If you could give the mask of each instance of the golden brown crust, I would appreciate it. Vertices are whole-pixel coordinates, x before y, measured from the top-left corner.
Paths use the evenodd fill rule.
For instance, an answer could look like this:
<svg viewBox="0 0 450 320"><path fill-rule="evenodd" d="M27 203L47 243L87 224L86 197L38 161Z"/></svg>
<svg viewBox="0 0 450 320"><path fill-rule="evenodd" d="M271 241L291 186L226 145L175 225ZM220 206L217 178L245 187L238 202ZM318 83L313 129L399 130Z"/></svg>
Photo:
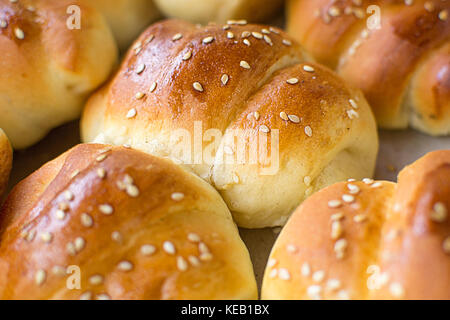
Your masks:
<svg viewBox="0 0 450 320"><path fill-rule="evenodd" d="M262 295L263 299L450 299L450 200L450 150L432 152L400 172L398 184L372 181L339 183L316 193L295 212L275 244L265 274ZM333 204L332 200L340 200L340 205Z"/></svg>
<svg viewBox="0 0 450 320"><path fill-rule="evenodd" d="M100 142L118 145L126 144L156 155L173 158L190 166L195 172L220 190L240 226L253 228L282 225L295 207L312 192L332 183L352 177L372 176L378 145L376 129L372 113L361 92L346 84L330 70L314 63L304 63L305 56L301 48L280 30L260 25L252 25L239 21L223 26L212 25L201 27L177 20L169 20L151 26L137 41L126 57L118 73L111 83L91 98L86 107L81 124L83 140L87 142ZM259 135L268 135L267 148L255 156L257 163L238 164L236 146L226 144L237 132L237 141L252 141L245 147L258 144ZM279 148L269 155L279 156L279 165L274 159L271 164L274 170L264 175L266 164L261 160L279 134ZM223 150L234 149L232 165L222 160ZM192 139L183 145L176 136L181 130ZM180 145L189 150L190 155L180 154ZM192 150L200 135L202 147ZM243 200L242 193L254 195ZM274 189L279 190L280 195L274 193ZM217 148L211 152L211 145Z"/></svg>
<svg viewBox="0 0 450 320"><path fill-rule="evenodd" d="M233 1L211 0L155 0L155 2L161 10L167 16L186 20L195 23L201 23L205 24L211 22L224 23L230 19L246 19L252 22L261 22L269 19L277 14L283 2L282 0L241 0Z"/></svg>
<svg viewBox="0 0 450 320"><path fill-rule="evenodd" d="M0 298L5 299L77 299L82 298L143 299L256 299L256 284L247 250L241 240L227 208L216 192L202 180L168 161L125 148L102 145L79 145L45 166L19 184L12 192L1 211L0 282ZM69 290L66 285L65 269L70 266L80 267L81 285L80 290Z"/></svg>
<svg viewBox="0 0 450 320"><path fill-rule="evenodd" d="M1 203L2 196L6 188L8 181L9 175L12 165L12 149L8 140L8 139L0 127L0 201Z"/></svg>
<svg viewBox="0 0 450 320"><path fill-rule="evenodd" d="M450 129L450 120L448 106L442 103L442 96L447 98L450 93L447 77L442 78L449 68L448 61L448 48L441 53L441 63L436 64L435 55L443 45L450 42L450 19L446 17L450 12L450 2L437 0L432 1L418 0L409 5L399 0L379 1L369 0L356 2L349 0L336 2L329 0L310 1L304 0L291 0L288 9L288 27L291 34L297 39L320 61L336 69L346 80L362 89L371 104L380 126L387 128L404 128L410 125L429 134L438 135L448 134ZM367 25L374 16L365 10L371 5L377 5L380 10L381 29L369 29ZM419 72L431 67L435 68L429 79L433 83L439 82L438 86L414 84L412 79L421 79ZM438 97L427 99L421 98L425 96L435 96L437 93ZM445 110L437 113L436 108Z"/></svg>
<svg viewBox="0 0 450 320"><path fill-rule="evenodd" d="M117 52L114 40L105 21L97 11L73 1L63 0L21 0L13 3L7 0L0 0L0 7L0 49L2 57L0 64L0 113L0 125L7 134L14 148L24 148L38 141L52 128L79 116L85 98L108 77L116 62ZM80 5L82 16L80 29L69 29L67 23L72 21L67 13L68 7L74 4Z"/></svg>

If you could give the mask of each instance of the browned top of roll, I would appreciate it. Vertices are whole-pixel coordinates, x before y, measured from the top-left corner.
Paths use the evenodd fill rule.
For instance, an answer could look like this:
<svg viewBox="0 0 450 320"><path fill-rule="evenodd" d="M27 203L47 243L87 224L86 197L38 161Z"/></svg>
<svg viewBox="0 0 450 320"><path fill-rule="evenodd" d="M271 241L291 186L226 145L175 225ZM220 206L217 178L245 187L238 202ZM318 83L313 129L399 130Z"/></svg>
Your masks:
<svg viewBox="0 0 450 320"><path fill-rule="evenodd" d="M9 176L12 164L12 150L8 139L0 127L0 201L1 203L3 192L5 191Z"/></svg>

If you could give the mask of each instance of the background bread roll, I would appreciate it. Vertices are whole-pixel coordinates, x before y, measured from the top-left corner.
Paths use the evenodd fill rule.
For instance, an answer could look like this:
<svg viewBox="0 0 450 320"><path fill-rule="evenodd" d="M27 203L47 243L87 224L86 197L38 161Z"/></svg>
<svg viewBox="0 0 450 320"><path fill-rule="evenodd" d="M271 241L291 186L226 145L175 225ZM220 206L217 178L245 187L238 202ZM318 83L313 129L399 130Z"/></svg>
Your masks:
<svg viewBox="0 0 450 320"><path fill-rule="evenodd" d="M0 213L0 299L253 299L257 298L256 284L248 252L240 238L238 231L224 202L213 188L198 177L167 161L137 151L101 145L80 145L47 164L16 186L9 196ZM65 271L68 266L78 266L81 273L81 289L72 291L67 288Z"/></svg>
<svg viewBox="0 0 450 320"><path fill-rule="evenodd" d="M155 2L165 15L170 17L184 19L196 23L201 23L205 24L209 22L225 23L228 19L247 19L252 22L259 22L271 18L277 13L283 2L282 0L235 0L231 1L215 0L155 0Z"/></svg>
<svg viewBox="0 0 450 320"><path fill-rule="evenodd" d="M320 62L333 68L352 84L361 87L373 109L380 127L397 129L411 126L423 132L433 135L450 135L450 18L450 0L416 0L412 1L368 0L346 0L337 2L332 0L288 0L287 16L289 33L295 38ZM379 30L376 27L377 13L380 18Z"/></svg>
<svg viewBox="0 0 450 320"><path fill-rule="evenodd" d="M81 5L81 29L69 29L66 21L73 22L67 12L68 7L78 2L63 0L21 0L14 2L7 0L0 0L0 92L0 126L7 134L14 148L24 148L38 141L52 128L78 117L86 97L90 93L106 80L116 63L117 51L114 40L104 19L96 10Z"/></svg>
<svg viewBox="0 0 450 320"><path fill-rule="evenodd" d="M12 163L12 150L9 142L7 138L2 129L0 129L0 204L1 202L3 193L5 190L8 182L9 174L11 169Z"/></svg>
<svg viewBox="0 0 450 320"><path fill-rule="evenodd" d="M324 186L353 177L372 176L378 147L378 140L374 118L361 92L347 85L331 71L316 64L304 63L305 56L301 48L280 30L258 25L234 23L225 27L219 26L197 27L185 22L170 20L152 26L139 38L125 58L121 68L112 82L91 98L84 112L81 125L83 140L119 145L126 144L155 155L172 158L187 165L219 190L240 226L254 228L283 225L291 213L303 199Z"/></svg>
<svg viewBox="0 0 450 320"><path fill-rule="evenodd" d="M450 150L431 152L402 171L399 176L398 184L372 181L339 183L322 190L303 203L294 214L280 235L273 249L266 269L261 296L266 299L450 299Z"/></svg>
<svg viewBox="0 0 450 320"><path fill-rule="evenodd" d="M121 49L124 50L137 38L142 31L161 15L152 0L81 0L87 5L93 6L103 13L112 29L114 35Z"/></svg>

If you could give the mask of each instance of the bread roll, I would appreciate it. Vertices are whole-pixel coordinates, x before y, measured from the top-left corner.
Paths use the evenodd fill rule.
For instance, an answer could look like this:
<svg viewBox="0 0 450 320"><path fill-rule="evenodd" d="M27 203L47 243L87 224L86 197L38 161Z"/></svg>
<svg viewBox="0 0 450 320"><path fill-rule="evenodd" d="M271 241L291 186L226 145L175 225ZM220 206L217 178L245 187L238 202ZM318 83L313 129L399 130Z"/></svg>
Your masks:
<svg viewBox="0 0 450 320"><path fill-rule="evenodd" d="M121 147L110 147L103 145L79 145L43 167L15 187L0 213L0 299L253 299L257 297L256 284L249 255L227 208L217 192L200 178L165 160ZM80 288L72 291L66 283L76 286L77 271L80 278ZM74 273L66 276L66 269Z"/></svg>
<svg viewBox="0 0 450 320"><path fill-rule="evenodd" d="M2 199L2 196L6 188L12 164L12 150L8 139L4 133L2 129L0 129L0 203Z"/></svg>
<svg viewBox="0 0 450 320"><path fill-rule="evenodd" d="M167 16L171 17L184 19L196 23L201 23L205 24L209 22L225 23L228 19L247 19L252 22L257 22L272 18L277 13L283 2L282 0L236 0L232 1L214 0L155 0L155 2L163 13Z"/></svg>
<svg viewBox="0 0 450 320"><path fill-rule="evenodd" d="M138 37L140 33L161 15L152 0L81 0L87 5L93 6L102 12L105 16L121 49L126 50L131 43Z"/></svg>
<svg viewBox="0 0 450 320"><path fill-rule="evenodd" d="M412 1L372 0L345 0L337 2L332 0L289 0L287 12L289 33L310 51L317 60L333 68L348 81L362 89L373 109L380 127L398 129L410 126L431 135L450 135L450 18L450 0L416 0ZM380 19L377 25L378 13Z"/></svg>
<svg viewBox="0 0 450 320"><path fill-rule="evenodd" d="M0 0L0 126L7 134L14 148L25 148L40 140L49 130L79 116L86 97L106 79L115 65L117 56L115 42L105 21L96 10L81 5L81 29L68 29L76 26L76 15L66 13L76 1L62 0L22 0L16 1Z"/></svg>
<svg viewBox="0 0 450 320"><path fill-rule="evenodd" d="M258 25L237 25L198 27L185 22L170 20L152 26L141 36L125 58L121 68L112 82L91 98L84 112L82 120L82 135L85 142L99 142L116 145L127 144L149 153L174 159L188 166L220 191L238 224L243 227L254 228L283 225L298 204L315 191L335 182L354 177L361 178L372 175L378 148L378 140L374 118L361 92L346 84L331 71L314 63L304 63L305 57L300 47L280 30Z"/></svg>
<svg viewBox="0 0 450 320"><path fill-rule="evenodd" d="M265 273L262 291L263 299L450 299L450 150L431 152L402 171L399 176L398 184L382 181L351 182L335 184L315 194L298 208L280 235L273 249Z"/></svg>

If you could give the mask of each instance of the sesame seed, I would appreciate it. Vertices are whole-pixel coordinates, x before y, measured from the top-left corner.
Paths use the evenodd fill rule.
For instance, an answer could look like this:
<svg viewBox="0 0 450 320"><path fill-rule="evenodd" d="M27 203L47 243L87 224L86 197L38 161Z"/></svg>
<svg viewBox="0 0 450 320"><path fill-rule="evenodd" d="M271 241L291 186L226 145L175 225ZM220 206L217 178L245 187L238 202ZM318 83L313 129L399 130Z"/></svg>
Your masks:
<svg viewBox="0 0 450 320"><path fill-rule="evenodd" d="M79 300L91 300L92 298L92 293L88 291L83 293L82 293L79 298Z"/></svg>
<svg viewBox="0 0 450 320"><path fill-rule="evenodd" d="M189 233L187 237L189 241L195 243L199 243L201 240L200 236L198 234L194 233Z"/></svg>
<svg viewBox="0 0 450 320"><path fill-rule="evenodd" d="M140 74L145 70L146 66L145 64L139 64L136 69L136 74Z"/></svg>
<svg viewBox="0 0 450 320"><path fill-rule="evenodd" d="M138 197L140 193L138 188L134 185L127 185L126 188L126 192L129 196L134 198Z"/></svg>
<svg viewBox="0 0 450 320"><path fill-rule="evenodd" d="M412 5L414 0L404 0L405 4L409 6Z"/></svg>
<svg viewBox="0 0 450 320"><path fill-rule="evenodd" d="M71 174L71 178L74 178L81 173L80 172L79 170L76 170Z"/></svg>
<svg viewBox="0 0 450 320"><path fill-rule="evenodd" d="M272 278L273 278L277 277L278 273L278 270L276 269L272 269L270 273L269 272L269 277Z"/></svg>
<svg viewBox="0 0 450 320"><path fill-rule="evenodd" d="M353 194L358 194L360 192L360 188L356 185L352 184L348 184L347 187L348 188L350 193Z"/></svg>
<svg viewBox="0 0 450 320"><path fill-rule="evenodd" d="M48 243L52 242L53 236L50 232L45 232L41 234L41 238L43 242Z"/></svg>
<svg viewBox="0 0 450 320"><path fill-rule="evenodd" d="M225 25L221 28L224 30L229 30L231 27L229 25Z"/></svg>
<svg viewBox="0 0 450 320"><path fill-rule="evenodd" d="M338 213L331 215L331 217L330 217L332 221L336 221L341 220L345 217L344 216L342 213Z"/></svg>
<svg viewBox="0 0 450 320"><path fill-rule="evenodd" d="M440 11L438 16L440 20L445 21L448 19L448 11L446 10L442 10L441 13Z"/></svg>
<svg viewBox="0 0 450 320"><path fill-rule="evenodd" d="M266 125L262 125L259 127L259 131L260 131L264 133L269 133L270 131L270 130Z"/></svg>
<svg viewBox="0 0 450 320"><path fill-rule="evenodd" d="M68 190L64 192L64 196L66 200L70 201L74 199L74 196L72 192Z"/></svg>
<svg viewBox="0 0 450 320"><path fill-rule="evenodd" d="M257 32L252 32L252 36L257 39L263 39L263 35L261 33Z"/></svg>
<svg viewBox="0 0 450 320"><path fill-rule="evenodd" d="M376 182L370 186L372 187L370 188L377 188L382 187L382 183L380 182Z"/></svg>
<svg viewBox="0 0 450 320"><path fill-rule="evenodd" d="M175 192L174 194L173 192L171 196L172 200L177 201L182 201L185 197L185 195L184 194L179 192Z"/></svg>
<svg viewBox="0 0 450 320"><path fill-rule="evenodd" d="M274 267L278 262L276 259L270 258L272 259L269 259L267 266L270 268Z"/></svg>
<svg viewBox="0 0 450 320"><path fill-rule="evenodd" d="M350 119L352 120L356 118L359 118L359 113L352 109L351 110L347 110L347 114Z"/></svg>
<svg viewBox="0 0 450 320"><path fill-rule="evenodd" d="M187 270L188 268L188 264L187 262L183 257L179 256L177 258L177 266L178 270L183 272Z"/></svg>
<svg viewBox="0 0 450 320"><path fill-rule="evenodd" d="M107 157L107 155L105 154L101 154L103 155L98 156L96 159L97 162L101 162L105 160Z"/></svg>
<svg viewBox="0 0 450 320"><path fill-rule="evenodd" d="M150 93L153 93L157 87L157 82L153 82L149 89Z"/></svg>
<svg viewBox="0 0 450 320"><path fill-rule="evenodd" d="M89 283L92 285L99 285L103 283L103 279L104 280L102 275L97 275L99 274L95 275L94 275L89 278Z"/></svg>
<svg viewBox="0 0 450 320"><path fill-rule="evenodd" d="M397 298L401 298L403 297L405 292L403 287L400 283L396 282L394 283L392 283L389 288L390 292L393 296Z"/></svg>
<svg viewBox="0 0 450 320"><path fill-rule="evenodd" d="M207 37L202 40L203 44L208 44L214 41L214 37L210 36L208 37Z"/></svg>
<svg viewBox="0 0 450 320"><path fill-rule="evenodd" d="M338 208L342 206L342 204L340 200L330 200L328 203L328 207L333 208Z"/></svg>
<svg viewBox="0 0 450 320"><path fill-rule="evenodd" d="M104 168L101 168L97 169L97 176L102 179L104 179L106 176L106 170Z"/></svg>
<svg viewBox="0 0 450 320"><path fill-rule="evenodd" d="M23 30L19 28L15 28L14 31L14 33L17 39L22 40L25 38L25 34Z"/></svg>
<svg viewBox="0 0 450 320"><path fill-rule="evenodd" d="M178 33L174 35L172 39L174 41L180 40L183 36L181 33Z"/></svg>
<svg viewBox="0 0 450 320"><path fill-rule="evenodd" d="M333 221L331 227L332 227L331 234L331 238L334 240L338 239L342 236L343 232L343 229L342 224L339 220L337 221Z"/></svg>
<svg viewBox="0 0 450 320"><path fill-rule="evenodd" d="M325 272L321 270L319 271L317 271L313 273L312 277L313 281L318 283L323 281L325 277Z"/></svg>
<svg viewBox="0 0 450 320"><path fill-rule="evenodd" d="M337 295L338 299L341 300L350 300L350 296L348 292L345 290L340 290Z"/></svg>
<svg viewBox="0 0 450 320"><path fill-rule="evenodd" d="M176 251L175 247L173 243L169 241L165 241L163 244L163 250L167 253L171 255L173 255L177 252Z"/></svg>
<svg viewBox="0 0 450 320"><path fill-rule="evenodd" d="M285 113L287 112L280 112L280 118L286 121L290 120L289 119L287 114Z"/></svg>
<svg viewBox="0 0 450 320"><path fill-rule="evenodd" d="M364 178L363 181L365 184L370 185L374 183L374 180L369 178Z"/></svg>
<svg viewBox="0 0 450 320"><path fill-rule="evenodd" d="M355 197L351 195L345 194L342 196L342 200L347 203L351 203L355 201Z"/></svg>
<svg viewBox="0 0 450 320"><path fill-rule="evenodd" d="M292 122L296 124L300 123L301 120L300 119L297 115L288 115L288 119Z"/></svg>
<svg viewBox="0 0 450 320"><path fill-rule="evenodd" d="M77 237L75 240L74 246L75 244L75 249L78 253L79 252L84 249L86 243L84 239L81 237Z"/></svg>
<svg viewBox="0 0 450 320"><path fill-rule="evenodd" d="M309 264L307 263L303 263L302 267L301 268L301 273L304 277L308 277L311 273L311 268Z"/></svg>
<svg viewBox="0 0 450 320"><path fill-rule="evenodd" d="M63 276L66 275L66 269L60 266L56 266L58 265L54 266L53 266L51 271L53 275L59 276Z"/></svg>
<svg viewBox="0 0 450 320"><path fill-rule="evenodd" d="M249 66L248 62L244 61L241 61L240 64L241 67L245 69L251 69L250 64Z"/></svg>
<svg viewBox="0 0 450 320"><path fill-rule="evenodd" d="M139 100L143 99L145 97L145 93L141 92L137 92L135 96L136 99ZM135 108L134 111L136 111Z"/></svg>
<svg viewBox="0 0 450 320"><path fill-rule="evenodd" d="M306 65L304 67L303 65L303 70L307 72L314 72L315 70L312 66Z"/></svg>
<svg viewBox="0 0 450 320"><path fill-rule="evenodd" d="M355 100L351 99L349 99L349 102L351 106L355 109L358 109L358 105L356 104Z"/></svg>
<svg viewBox="0 0 450 320"><path fill-rule="evenodd" d="M288 245L286 249L287 249L287 252L291 253L295 253L299 250L298 249L295 245L289 244L291 245Z"/></svg>
<svg viewBox="0 0 450 320"><path fill-rule="evenodd" d="M339 8L335 6L331 6L328 11L328 12L330 16L335 17L339 16L341 13L340 9Z"/></svg>
<svg viewBox="0 0 450 320"><path fill-rule="evenodd" d="M273 43L270 37L266 35L264 35L264 41L271 46L273 45Z"/></svg>
<svg viewBox="0 0 450 320"><path fill-rule="evenodd" d="M192 266L196 267L200 265L201 263L199 259L195 256L192 256L192 255L188 257L188 261L190 262Z"/></svg>
<svg viewBox="0 0 450 320"><path fill-rule="evenodd" d="M112 214L114 210L112 206L108 204L103 204L99 206L99 208L100 212L106 215L110 215Z"/></svg>
<svg viewBox="0 0 450 320"><path fill-rule="evenodd" d="M198 244L198 248L201 253L209 253L209 249L207 245L205 243L201 242Z"/></svg>
<svg viewBox="0 0 450 320"><path fill-rule="evenodd" d="M308 137L312 137L313 134L312 129L310 126L306 126L305 129L305 133Z"/></svg>
<svg viewBox="0 0 450 320"><path fill-rule="evenodd" d="M123 237L121 233L118 231L114 231L113 233L112 231L111 238L112 240L118 243L121 243L123 241Z"/></svg>
<svg viewBox="0 0 450 320"><path fill-rule="evenodd" d="M446 238L443 242L443 249L446 254L450 254L450 236Z"/></svg>
<svg viewBox="0 0 450 320"><path fill-rule="evenodd" d="M355 221L353 222L360 223L366 221L368 217L366 217L368 216L364 214L360 214L355 216L354 216L353 220Z"/></svg>
<svg viewBox="0 0 450 320"><path fill-rule="evenodd" d="M154 40L155 36L153 34L149 36L144 42L146 44L148 44Z"/></svg>
<svg viewBox="0 0 450 320"><path fill-rule="evenodd" d="M75 256L77 252L75 246L72 242L70 242L66 244L66 251L67 251L69 255L74 256Z"/></svg>
<svg viewBox="0 0 450 320"><path fill-rule="evenodd" d="M292 42L286 39L284 39L283 38L282 43L287 46L291 46L292 44Z"/></svg>
<svg viewBox="0 0 450 320"><path fill-rule="evenodd" d="M193 84L193 88L197 91L202 92L204 91L203 86L198 82L194 82Z"/></svg>
<svg viewBox="0 0 450 320"><path fill-rule="evenodd" d="M329 279L327 282L326 286L328 290L333 291L340 289L341 283L338 279Z"/></svg>
<svg viewBox="0 0 450 320"><path fill-rule="evenodd" d="M144 245L143 245L140 250L142 255L146 256L150 256L153 255L156 251L156 247L152 245L148 244Z"/></svg>
<svg viewBox="0 0 450 320"><path fill-rule="evenodd" d="M189 51L187 52L183 55L182 60L187 61L185 60L189 60L192 56L192 51Z"/></svg>
<svg viewBox="0 0 450 320"><path fill-rule="evenodd" d="M227 74L223 74L221 77L221 81L223 85L227 85L227 84L229 80L229 76Z"/></svg>
<svg viewBox="0 0 450 320"><path fill-rule="evenodd" d="M425 1L424 8L429 12L433 12L435 8L434 3L430 2L432 1L427 1L426 3Z"/></svg>
<svg viewBox="0 0 450 320"><path fill-rule="evenodd" d="M244 31L243 33L242 31L241 37L243 38L247 38L252 34L248 31Z"/></svg>
<svg viewBox="0 0 450 320"><path fill-rule="evenodd" d="M288 79L286 82L289 84L293 85L298 83L299 81L299 79L297 78L290 78L292 79Z"/></svg>
<svg viewBox="0 0 450 320"><path fill-rule="evenodd" d="M270 26L269 31L275 34L280 34L279 31L272 27L271 28Z"/></svg>
<svg viewBox="0 0 450 320"><path fill-rule="evenodd" d="M62 202L58 204L58 209L63 210L61 211L65 211L69 210L70 207L68 203L64 202Z"/></svg>
<svg viewBox="0 0 450 320"><path fill-rule="evenodd" d="M207 252L208 253L202 253L200 256L200 260L203 261L211 261L213 257L211 253Z"/></svg>
<svg viewBox="0 0 450 320"><path fill-rule="evenodd" d="M279 269L278 273L278 277L282 280L286 280L286 281L291 279L291 278L290 274L288 270L284 268L280 268L282 269Z"/></svg>
<svg viewBox="0 0 450 320"><path fill-rule="evenodd" d="M42 285L45 282L46 278L47 275L45 270L43 270L41 269L37 271L35 275L35 282L38 286Z"/></svg>
<svg viewBox="0 0 450 320"><path fill-rule="evenodd" d="M307 288L307 294L310 298L315 299L320 299L320 296L322 291L322 287L319 285L312 285Z"/></svg>
<svg viewBox="0 0 450 320"><path fill-rule="evenodd" d="M304 178L304 182L306 186L310 186L312 181L312 178L309 176L305 176Z"/></svg>
<svg viewBox="0 0 450 320"><path fill-rule="evenodd" d="M87 213L83 213L81 216L81 222L84 227L92 227L93 225L93 221L92 217L88 214Z"/></svg>
<svg viewBox="0 0 450 320"><path fill-rule="evenodd" d="M341 239L335 242L334 250L338 259L342 259L344 256L345 251L348 245L348 244L347 240L343 239Z"/></svg>
<svg viewBox="0 0 450 320"><path fill-rule="evenodd" d="M7 21L6 21L2 19L0 19L0 28L7 28L8 24Z"/></svg>
<svg viewBox="0 0 450 320"><path fill-rule="evenodd" d="M431 220L438 223L441 223L445 221L447 217L447 210L443 202L438 202L434 204L432 212L430 216Z"/></svg>
<svg viewBox="0 0 450 320"><path fill-rule="evenodd" d="M64 220L66 215L64 211L58 209L55 213L56 218L59 220Z"/></svg>
<svg viewBox="0 0 450 320"><path fill-rule="evenodd" d="M254 118L258 121L260 118L260 113L257 111L253 112L253 114Z"/></svg>
<svg viewBox="0 0 450 320"><path fill-rule="evenodd" d="M235 37L233 33L234 32L227 32L227 38L229 39L233 39Z"/></svg>
<svg viewBox="0 0 450 320"><path fill-rule="evenodd" d="M121 261L118 265L118 269L125 272L131 271L133 268L133 264L131 262L127 261Z"/></svg>
<svg viewBox="0 0 450 320"><path fill-rule="evenodd" d="M243 42L245 45L250 46L251 46L251 42L247 39L244 39Z"/></svg>
<svg viewBox="0 0 450 320"><path fill-rule="evenodd" d="M96 300L111 300L111 298L108 294L102 293L104 294L100 294L96 296Z"/></svg>

